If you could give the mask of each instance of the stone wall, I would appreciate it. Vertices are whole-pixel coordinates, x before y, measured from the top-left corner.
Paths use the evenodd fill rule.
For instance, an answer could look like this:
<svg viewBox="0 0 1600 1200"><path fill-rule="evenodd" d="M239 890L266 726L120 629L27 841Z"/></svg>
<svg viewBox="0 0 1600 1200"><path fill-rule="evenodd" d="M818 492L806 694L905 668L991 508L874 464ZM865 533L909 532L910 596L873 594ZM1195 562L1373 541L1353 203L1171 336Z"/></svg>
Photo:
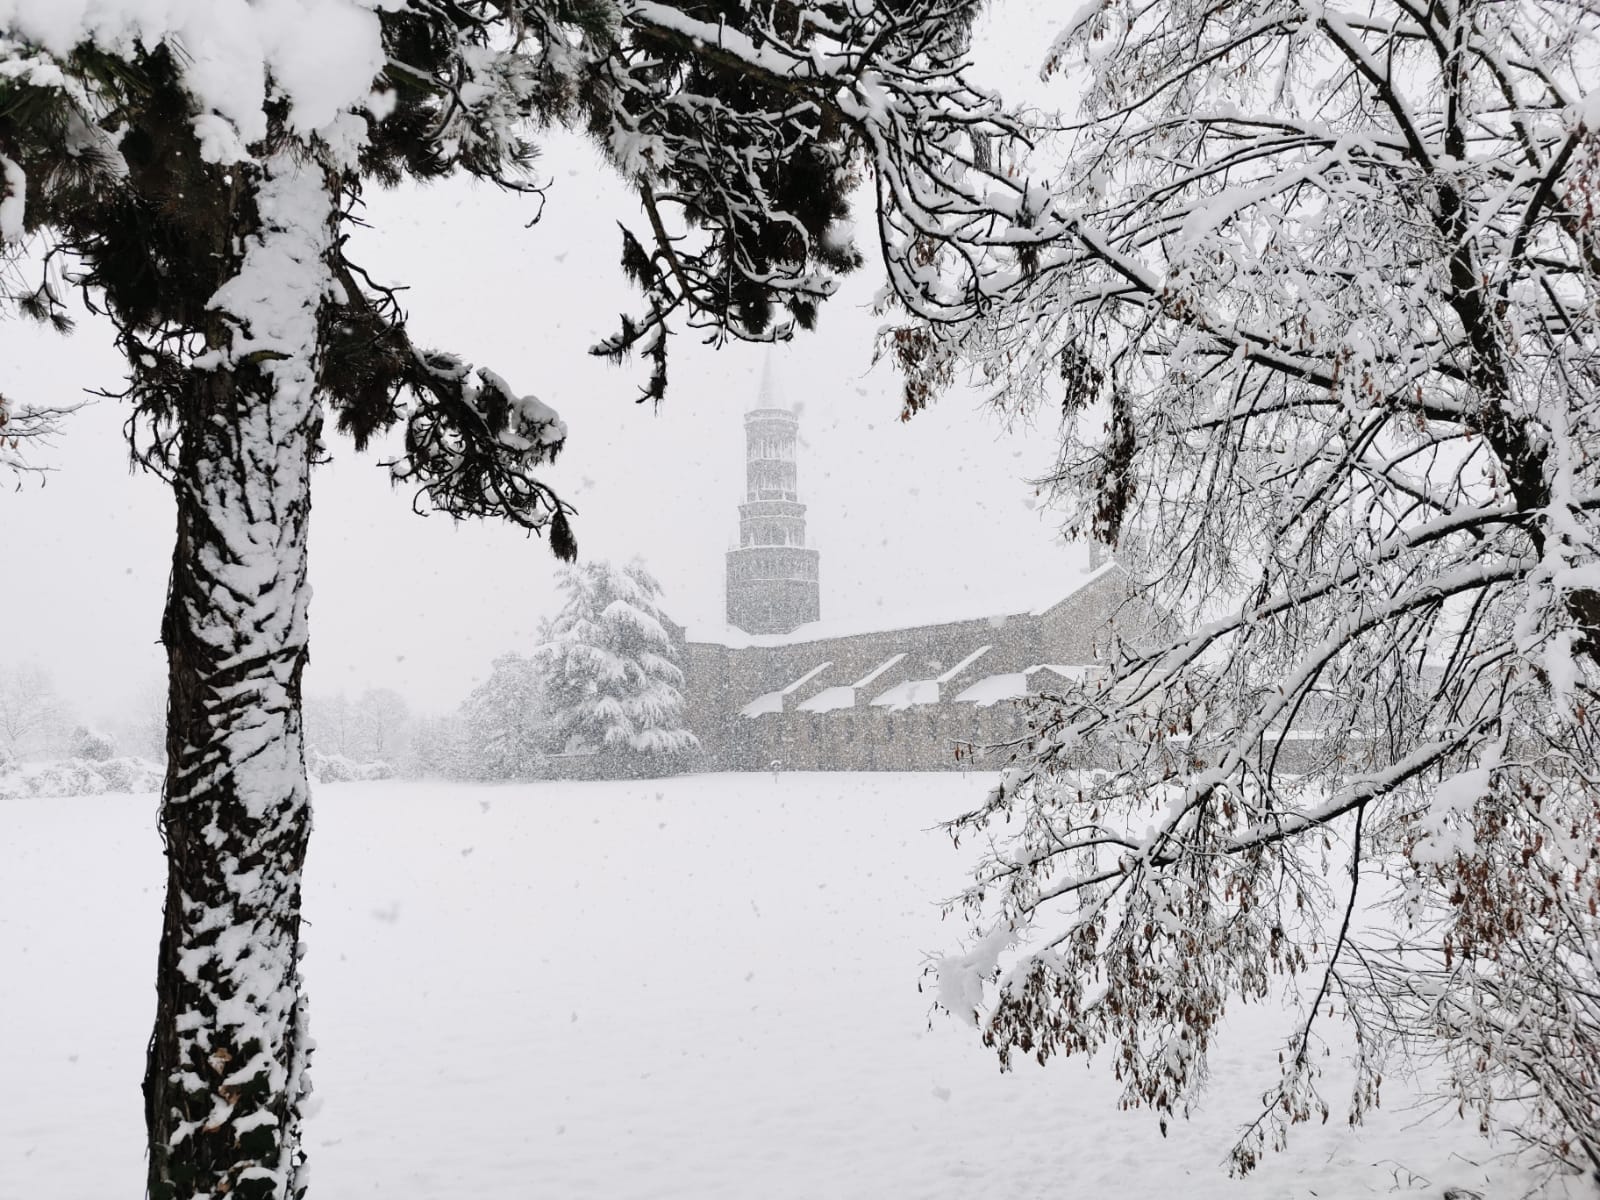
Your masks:
<svg viewBox="0 0 1600 1200"><path fill-rule="evenodd" d="M1048 664L1085 672L1099 669L1114 628L1127 638L1136 634L1141 622L1130 617L1126 576L1116 567L1095 573L1048 610L829 637L743 639L751 644L686 643L684 655L691 727L700 738L711 769L740 770L794 769L876 770L955 769L970 764L972 748L1013 741L1025 731L1023 706L1005 700L983 705L954 699L966 688L989 677L1015 675ZM1032 691L1059 685L1060 676L1040 671L1028 678ZM899 686L905 707L891 708L871 702ZM829 705L829 711L809 711L808 702ZM851 696L849 687L873 676ZM914 694L903 687L922 680ZM754 707L759 715L742 715L741 710Z"/></svg>

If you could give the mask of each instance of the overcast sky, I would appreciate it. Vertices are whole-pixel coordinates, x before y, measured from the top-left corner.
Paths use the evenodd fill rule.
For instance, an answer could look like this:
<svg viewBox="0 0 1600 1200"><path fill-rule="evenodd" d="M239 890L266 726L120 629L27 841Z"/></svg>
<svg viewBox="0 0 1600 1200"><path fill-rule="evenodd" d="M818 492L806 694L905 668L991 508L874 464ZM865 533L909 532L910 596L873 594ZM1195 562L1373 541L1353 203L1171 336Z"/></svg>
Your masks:
<svg viewBox="0 0 1600 1200"><path fill-rule="evenodd" d="M869 309L878 278L864 269L824 309L818 332L776 349L702 347L689 332L673 339L671 391L658 412L632 402L644 374L636 362L616 368L586 353L638 299L620 280L617 220L637 222L637 208L582 141L561 137L547 143L539 169L553 184L542 222L528 229L529 200L465 182L374 195L354 254L376 278L406 284L414 336L493 369L557 407L570 426L568 447L547 478L580 511L575 526L582 555L621 559L640 554L665 585L670 613L684 624L722 619L723 554L733 543L743 472L742 412L753 404L767 353L784 398L801 413L800 482L812 544L821 551L823 617L879 619L884 609L915 615L932 599L980 614L1071 585L1084 556L1061 542L1026 481L1050 465L1053 419L1009 430L970 393L954 393L909 423L900 423L897 375L869 361L880 320ZM538 616L555 610L554 561L544 544L508 527L417 517L378 464L384 448L361 455L330 434L333 461L314 477L310 693L392 686L424 712L452 709L500 652L528 648ZM49 481L0 494L0 580L5 581L0 664L37 659L89 716L106 716L161 683L164 659L156 640L172 536L172 507L160 480L128 471L120 404L100 400L74 416L47 458ZM105 324L88 318L66 339L17 320L0 319L0 390L20 402L69 403L122 378ZM994 47L1033 43L1035 32L1004 20L984 37L991 75L1009 57Z"/></svg>

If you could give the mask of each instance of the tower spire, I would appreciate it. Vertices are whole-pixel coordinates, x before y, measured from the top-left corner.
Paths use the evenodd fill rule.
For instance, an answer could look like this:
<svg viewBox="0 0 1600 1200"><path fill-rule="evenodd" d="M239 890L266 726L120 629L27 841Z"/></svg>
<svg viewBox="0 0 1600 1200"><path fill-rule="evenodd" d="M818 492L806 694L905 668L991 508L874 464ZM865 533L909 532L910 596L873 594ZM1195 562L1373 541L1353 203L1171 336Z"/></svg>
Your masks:
<svg viewBox="0 0 1600 1200"><path fill-rule="evenodd" d="M757 409L780 409L785 408L777 381L774 364L775 352L769 347L765 352L757 395Z"/></svg>

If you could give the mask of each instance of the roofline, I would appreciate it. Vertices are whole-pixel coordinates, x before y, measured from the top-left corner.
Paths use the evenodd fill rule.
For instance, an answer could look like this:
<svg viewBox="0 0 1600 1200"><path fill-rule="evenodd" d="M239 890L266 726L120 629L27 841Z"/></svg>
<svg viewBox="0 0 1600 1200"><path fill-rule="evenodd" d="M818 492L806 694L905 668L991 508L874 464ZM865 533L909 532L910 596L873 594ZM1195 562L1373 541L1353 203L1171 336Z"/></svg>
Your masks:
<svg viewBox="0 0 1600 1200"><path fill-rule="evenodd" d="M892 633L907 629L938 629L996 619L1041 618L1053 612L1091 585L1115 574L1126 575L1125 570L1113 559L1083 576L1056 600L1031 610L994 612L924 623L912 623L875 628L863 628L844 632L822 633L794 639L791 634L748 634L738 630L742 637L736 642L685 637L686 645L711 646L733 650L787 646L798 646ZM733 632L735 627L725 625L724 632ZM790 550L812 548L782 547Z"/></svg>
<svg viewBox="0 0 1600 1200"><path fill-rule="evenodd" d="M1056 600L1042 607L1032 610L1029 615L1040 617L1044 616L1055 610L1078 594L1091 584L1114 574L1127 575L1125 570L1115 559L1111 559L1095 569L1085 574L1076 586Z"/></svg>

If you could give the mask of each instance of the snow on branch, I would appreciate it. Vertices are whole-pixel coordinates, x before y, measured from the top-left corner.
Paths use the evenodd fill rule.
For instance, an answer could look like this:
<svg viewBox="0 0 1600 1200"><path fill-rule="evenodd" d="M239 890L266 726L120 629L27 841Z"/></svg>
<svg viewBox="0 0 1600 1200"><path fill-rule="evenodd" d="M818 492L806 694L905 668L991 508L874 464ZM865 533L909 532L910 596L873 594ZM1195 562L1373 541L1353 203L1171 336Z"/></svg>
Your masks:
<svg viewBox="0 0 1600 1200"><path fill-rule="evenodd" d="M984 993L983 1031L1002 1056L1114 1050L1130 1101L1181 1114L1203 1084L1214 1024L1232 998L1259 996L1274 975L1304 976L1363 1033L1352 1119L1374 1100L1385 1047L1431 1044L1450 1061L1452 1096L1490 1125L1503 1118L1557 1160L1600 1167L1600 1106L1559 1065L1596 1043L1594 936L1600 889L1593 716L1600 680L1600 269L1592 195L1600 170L1592 63L1600 49L1600 15L1587 3L1427 8L1397 0L1369 9L1260 1L1166 0L1137 9L1090 2L1069 23L1046 65L1074 89L1079 118L1048 146L1063 164L1043 224L1064 233L992 312L961 328L925 322L900 335L910 367L933 380L971 362L1010 410L1061 406L1061 456L1046 481L1070 532L1113 544L1151 621L1108 653L1110 677L1044 704L1001 787L950 830L997 839L961 898L980 935L1009 931ZM1234 1166L1246 1171L1296 1123L1326 1112L1303 1054L1309 1019L1288 1052L1275 1106L1235 1147ZM1540 1015L1525 1040L1500 1036L1517 1006ZM1491 1098L1515 1092L1535 1098L1520 1114L1499 1111ZM1333 859L1350 864L1348 893L1326 886ZM1341 921L1390 903L1394 919Z"/></svg>
<svg viewBox="0 0 1600 1200"><path fill-rule="evenodd" d="M63 421L76 408L43 408L32 406L17 406L0 394L0 474L9 473L16 475L41 473L48 469L29 452L48 444L59 430Z"/></svg>
<svg viewBox="0 0 1600 1200"><path fill-rule="evenodd" d="M621 6L628 38L606 65L618 95L600 135L613 161L638 184L650 235L624 234L623 267L645 293L648 309L594 349L613 358L633 351L650 356L655 368L644 398L659 399L665 380L665 332L675 318L720 337L778 340L813 323L818 305L863 258L852 242L846 201L861 171L872 173L879 252L889 274L885 297L921 320L956 323L982 311L1037 266L1037 251L1064 232L1049 222L1044 189L1014 176L1028 132L998 99L967 81L965 54L972 5L922 2L899 6L751 5L734 21L713 22L665 4L636 0Z"/></svg>
<svg viewBox="0 0 1600 1200"><path fill-rule="evenodd" d="M531 473L535 466L553 460L565 442L566 425L552 409L532 395L517 396L499 375L480 368L472 379L465 364L447 355L422 354L412 378L420 399L405 415L405 455L389 464L396 483L418 485L417 500L456 517L501 516L534 531L549 530L552 551L569 560L577 552L566 515L571 509Z"/></svg>

